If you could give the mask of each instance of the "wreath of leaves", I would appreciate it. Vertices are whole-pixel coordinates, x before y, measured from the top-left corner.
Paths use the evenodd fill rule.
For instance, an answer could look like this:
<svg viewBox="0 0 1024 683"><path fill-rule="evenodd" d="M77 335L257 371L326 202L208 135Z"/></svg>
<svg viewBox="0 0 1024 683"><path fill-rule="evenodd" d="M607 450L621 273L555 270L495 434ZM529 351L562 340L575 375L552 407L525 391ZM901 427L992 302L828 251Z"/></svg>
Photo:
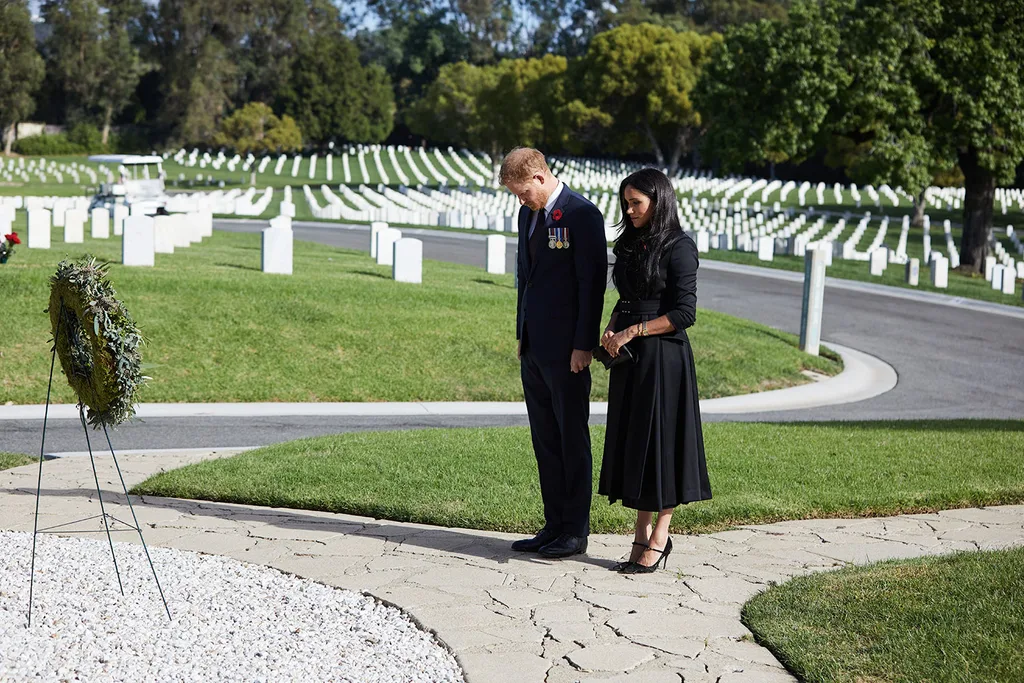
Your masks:
<svg viewBox="0 0 1024 683"><path fill-rule="evenodd" d="M50 281L51 287L48 310L56 351L65 375L82 404L88 408L88 422L95 427L120 424L134 415L140 386L147 378L142 375L139 348L144 341L138 328L107 278L106 264L99 264L94 257L88 256L78 261L62 260Z"/></svg>

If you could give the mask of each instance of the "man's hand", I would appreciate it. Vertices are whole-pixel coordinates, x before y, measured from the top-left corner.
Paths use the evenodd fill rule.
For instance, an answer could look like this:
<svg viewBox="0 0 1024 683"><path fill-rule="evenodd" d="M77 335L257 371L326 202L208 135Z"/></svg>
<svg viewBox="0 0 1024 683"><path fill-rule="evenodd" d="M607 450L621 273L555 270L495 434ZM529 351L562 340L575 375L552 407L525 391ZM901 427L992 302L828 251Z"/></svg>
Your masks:
<svg viewBox="0 0 1024 683"><path fill-rule="evenodd" d="M521 360L521 340L517 340L517 347L516 354L517 360Z"/></svg>
<svg viewBox="0 0 1024 683"><path fill-rule="evenodd" d="M592 352L573 349L570 368L573 373L578 373L591 364L592 360Z"/></svg>

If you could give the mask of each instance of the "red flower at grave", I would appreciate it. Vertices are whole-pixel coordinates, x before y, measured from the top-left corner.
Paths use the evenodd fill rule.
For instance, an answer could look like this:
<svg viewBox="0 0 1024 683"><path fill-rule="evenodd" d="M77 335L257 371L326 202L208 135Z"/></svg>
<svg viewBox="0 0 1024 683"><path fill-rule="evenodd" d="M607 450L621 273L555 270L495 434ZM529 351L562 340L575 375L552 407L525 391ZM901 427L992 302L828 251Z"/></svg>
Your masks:
<svg viewBox="0 0 1024 683"><path fill-rule="evenodd" d="M562 211L559 209L555 209L551 214L553 220L558 221L561 219L562 215Z"/></svg>
<svg viewBox="0 0 1024 683"><path fill-rule="evenodd" d="M21 244L20 240L18 237L16 232L12 232L11 234L5 235L5 239L12 244Z"/></svg>

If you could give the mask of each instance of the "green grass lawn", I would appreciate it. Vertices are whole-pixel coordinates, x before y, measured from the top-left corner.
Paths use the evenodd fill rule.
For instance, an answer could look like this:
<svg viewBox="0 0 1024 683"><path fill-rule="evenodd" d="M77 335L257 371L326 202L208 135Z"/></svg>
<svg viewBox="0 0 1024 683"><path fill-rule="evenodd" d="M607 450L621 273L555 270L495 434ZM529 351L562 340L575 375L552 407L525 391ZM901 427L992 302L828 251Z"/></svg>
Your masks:
<svg viewBox="0 0 1024 683"><path fill-rule="evenodd" d="M391 281L391 268L378 266L365 253L296 241L293 277L260 273L260 235L218 232L204 242L157 258L156 268L120 267L120 237L68 246L61 241L62 231L54 228L51 250L29 250L23 244L0 272L0 299L6 303L0 334L0 402L40 403L45 400L49 367L48 281L61 257L90 253L113 262L109 277L148 341L142 356L152 380L142 389L141 400L155 402L263 401L335 401L522 400L519 365L515 357L515 294L512 275L490 276L483 269L426 260L423 286ZM837 373L840 363L799 352L793 336L737 318L701 310L691 335L703 397L714 397L783 387L804 382L803 369ZM594 400L606 397L607 371L595 367ZM53 394L56 402L74 402L68 385L59 377ZM607 292L606 307L614 306L615 292Z"/></svg>
<svg viewBox="0 0 1024 683"><path fill-rule="evenodd" d="M24 454L0 451L0 470L4 470L29 464L34 462L38 462L38 458L31 457Z"/></svg>
<svg viewBox="0 0 1024 683"><path fill-rule="evenodd" d="M893 681L922 683L1007 682L1024 680L1024 549L1019 549L887 562L797 578L754 597L743 609L743 620L761 644L766 645L801 681L865 683L871 681Z"/></svg>
<svg viewBox="0 0 1024 683"><path fill-rule="evenodd" d="M875 516L1024 501L1024 474L1019 461L1024 448L1024 422L1018 421L903 422L798 424L712 423L704 425L707 458L714 499L680 507L672 519L675 532L705 532L747 523L766 523L790 519ZM323 510L445 526L520 532L532 532L544 524L535 464L528 428L489 428L344 434L299 440L246 452L230 458L203 462L155 476L136 487L135 493L280 507ZM630 531L634 512L595 495L591 512L594 533ZM604 427L592 427L595 491L603 446Z"/></svg>

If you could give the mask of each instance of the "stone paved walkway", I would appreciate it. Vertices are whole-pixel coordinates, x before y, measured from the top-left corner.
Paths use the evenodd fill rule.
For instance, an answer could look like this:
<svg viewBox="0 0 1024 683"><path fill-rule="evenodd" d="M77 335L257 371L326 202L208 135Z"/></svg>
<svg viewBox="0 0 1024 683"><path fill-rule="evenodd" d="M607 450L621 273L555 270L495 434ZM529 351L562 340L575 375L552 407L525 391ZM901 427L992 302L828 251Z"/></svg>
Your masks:
<svg viewBox="0 0 1024 683"><path fill-rule="evenodd" d="M627 551L630 538L592 534L588 556L566 561L546 561L509 551L512 535L391 522L315 512L152 498L136 508L149 544L218 554L270 566L339 587L364 591L405 609L455 651L470 683L496 681L549 682L608 680L647 683L770 683L794 680L768 651L755 644L739 618L742 602L774 582L840 565L1024 544L1024 505L860 520L812 520L753 526L702 536L676 536L668 570L636 578L621 576L607 570ZM99 513L90 460L77 457L45 462L40 522L42 529ZM0 528L32 531L37 467L0 471ZM204 459L232 454L232 452L118 456L129 487L154 473ZM108 512L121 519L130 519L110 457L97 459ZM138 539L134 532L120 531L117 540Z"/></svg>

